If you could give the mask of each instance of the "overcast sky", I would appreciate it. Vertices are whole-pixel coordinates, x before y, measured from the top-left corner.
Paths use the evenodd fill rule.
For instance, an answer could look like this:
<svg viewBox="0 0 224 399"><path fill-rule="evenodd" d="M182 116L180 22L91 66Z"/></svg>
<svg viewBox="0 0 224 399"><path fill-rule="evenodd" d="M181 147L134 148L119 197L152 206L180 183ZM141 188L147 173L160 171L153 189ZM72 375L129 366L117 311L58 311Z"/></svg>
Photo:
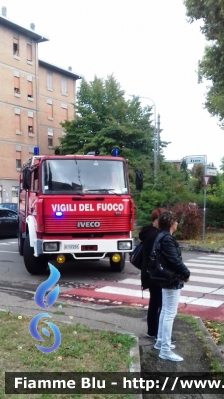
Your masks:
<svg viewBox="0 0 224 399"><path fill-rule="evenodd" d="M164 152L167 159L181 159L188 155L207 155L208 163L212 162L219 168L220 160L224 155L224 132L218 127L216 118L211 117L203 107L206 85L197 85L197 65L203 54L205 43L204 36L200 33L200 23L189 24L185 16L186 10L181 0L24 0L2 0L0 6L6 6L8 18L26 27L35 22L36 32L48 36L51 41L39 44L39 58L65 68L71 65L74 72L83 76L89 81L93 79L95 75L100 78L106 78L112 72L126 93L147 97L154 101L142 99L142 105L156 105L156 115L160 114L161 127L163 131L161 135L162 140L172 142Z"/></svg>

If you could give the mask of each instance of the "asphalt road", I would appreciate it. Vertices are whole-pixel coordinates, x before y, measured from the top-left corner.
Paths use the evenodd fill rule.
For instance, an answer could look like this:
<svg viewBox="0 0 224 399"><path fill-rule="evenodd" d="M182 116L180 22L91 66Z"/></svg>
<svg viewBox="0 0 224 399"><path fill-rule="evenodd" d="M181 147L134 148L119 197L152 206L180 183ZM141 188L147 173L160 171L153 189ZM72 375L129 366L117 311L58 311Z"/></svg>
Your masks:
<svg viewBox="0 0 224 399"><path fill-rule="evenodd" d="M139 275L139 271L129 263L127 254L126 259L126 266L122 273L112 273L107 259L99 261L84 261L80 262L76 261L72 262L68 262L63 265L59 265L55 262L51 262L60 270L61 275L59 283L61 288L73 287L79 284L91 284L97 281L118 281L129 277L133 278ZM25 268L23 258L19 255L17 241L16 239L0 239L0 292L4 290L25 291L35 292L38 285L46 279L47 273L37 276L30 275ZM186 253L182 254L186 260L190 258L199 256L198 254Z"/></svg>

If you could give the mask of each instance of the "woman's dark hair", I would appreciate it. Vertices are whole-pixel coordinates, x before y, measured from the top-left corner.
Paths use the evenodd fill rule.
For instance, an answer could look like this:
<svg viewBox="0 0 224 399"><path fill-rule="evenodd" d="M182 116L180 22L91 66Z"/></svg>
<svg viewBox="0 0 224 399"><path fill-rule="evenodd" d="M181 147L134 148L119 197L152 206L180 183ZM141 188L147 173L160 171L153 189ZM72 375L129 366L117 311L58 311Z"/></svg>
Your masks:
<svg viewBox="0 0 224 399"><path fill-rule="evenodd" d="M157 208L153 210L151 214L151 221L153 222L157 219L159 219L160 215L166 210L163 208Z"/></svg>
<svg viewBox="0 0 224 399"><path fill-rule="evenodd" d="M169 211L166 211L162 213L159 218L159 226L160 230L167 230L169 231L173 223L177 221L177 217L176 216L173 212Z"/></svg>

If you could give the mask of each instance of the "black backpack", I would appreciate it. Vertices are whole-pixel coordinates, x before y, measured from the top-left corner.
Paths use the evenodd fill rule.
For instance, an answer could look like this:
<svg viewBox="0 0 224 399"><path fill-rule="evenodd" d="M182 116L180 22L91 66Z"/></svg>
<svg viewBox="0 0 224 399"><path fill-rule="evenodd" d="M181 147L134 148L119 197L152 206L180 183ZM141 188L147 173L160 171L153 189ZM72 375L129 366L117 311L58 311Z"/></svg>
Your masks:
<svg viewBox="0 0 224 399"><path fill-rule="evenodd" d="M140 270L141 270L142 266L143 257L142 242L140 242L135 248L133 251L130 255L130 263Z"/></svg>

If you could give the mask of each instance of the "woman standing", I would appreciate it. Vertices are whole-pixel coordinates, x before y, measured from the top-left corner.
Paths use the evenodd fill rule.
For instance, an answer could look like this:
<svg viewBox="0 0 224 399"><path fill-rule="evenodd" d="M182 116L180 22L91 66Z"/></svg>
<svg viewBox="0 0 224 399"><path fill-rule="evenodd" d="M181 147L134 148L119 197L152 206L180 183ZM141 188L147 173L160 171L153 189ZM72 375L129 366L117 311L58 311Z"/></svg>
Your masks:
<svg viewBox="0 0 224 399"><path fill-rule="evenodd" d="M177 229L178 224L177 219L174 213L169 211L164 211L159 218L159 226L161 233L162 240L161 241L161 252L162 265L169 270L174 272L174 276L171 281L167 282L161 283L162 289L162 309L160 314L157 340L154 348L160 350L159 356L161 359L179 362L184 360L182 357L174 353L171 349L175 349L175 345L171 345L171 337L174 319L177 313L178 305L180 294L180 289L184 286L184 282L188 281L190 276L190 272L183 262L179 245L172 235Z"/></svg>
<svg viewBox="0 0 224 399"><path fill-rule="evenodd" d="M158 208L152 211L151 218L151 224L147 226L143 227L139 234L139 238L142 242L143 260L141 270L141 276L142 290L149 289L150 295L147 317L147 332L146 336L149 338L157 338L159 319L160 312L162 304L162 289L159 284L152 282L149 277L149 273L147 272L149 259L155 239L159 232L158 221L160 216L164 210L163 208Z"/></svg>

